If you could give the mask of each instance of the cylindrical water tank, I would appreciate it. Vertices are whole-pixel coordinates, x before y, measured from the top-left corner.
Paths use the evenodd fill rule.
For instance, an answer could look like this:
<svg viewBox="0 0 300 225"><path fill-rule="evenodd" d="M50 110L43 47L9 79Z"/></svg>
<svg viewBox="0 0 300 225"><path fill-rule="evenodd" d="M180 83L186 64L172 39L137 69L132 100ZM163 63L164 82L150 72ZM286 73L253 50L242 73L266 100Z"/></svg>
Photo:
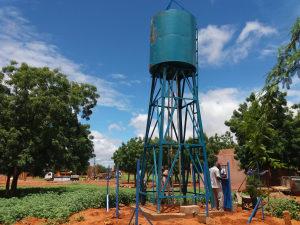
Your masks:
<svg viewBox="0 0 300 225"><path fill-rule="evenodd" d="M172 66L189 69L196 71L196 21L193 15L183 10L171 9L159 13L152 18L151 23L150 52L150 73L155 76L160 69L161 65L165 64Z"/></svg>

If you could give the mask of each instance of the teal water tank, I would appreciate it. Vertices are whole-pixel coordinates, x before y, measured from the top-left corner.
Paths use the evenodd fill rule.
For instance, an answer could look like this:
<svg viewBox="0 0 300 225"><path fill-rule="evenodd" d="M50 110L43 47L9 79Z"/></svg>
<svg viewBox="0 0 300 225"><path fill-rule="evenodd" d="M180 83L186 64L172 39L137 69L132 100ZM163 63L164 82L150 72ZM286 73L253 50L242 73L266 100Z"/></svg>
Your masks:
<svg viewBox="0 0 300 225"><path fill-rule="evenodd" d="M196 71L196 21L195 17L191 14L183 10L171 9L159 13L152 18L151 23L150 50L150 72L154 77L160 70L163 65L173 66L175 67L188 69Z"/></svg>

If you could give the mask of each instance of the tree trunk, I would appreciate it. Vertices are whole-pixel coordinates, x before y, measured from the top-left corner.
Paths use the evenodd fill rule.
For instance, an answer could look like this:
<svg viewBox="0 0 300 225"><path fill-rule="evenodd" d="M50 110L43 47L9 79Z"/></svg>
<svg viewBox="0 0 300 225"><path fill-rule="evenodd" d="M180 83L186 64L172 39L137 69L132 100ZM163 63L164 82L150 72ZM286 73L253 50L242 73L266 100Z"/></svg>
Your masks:
<svg viewBox="0 0 300 225"><path fill-rule="evenodd" d="M9 195L9 188L10 184L11 170L8 170L7 179L6 184L6 188L5 195Z"/></svg>
<svg viewBox="0 0 300 225"><path fill-rule="evenodd" d="M11 197L15 197L16 195L17 184L18 178L20 174L20 168L16 167L15 168L13 178L13 180L11 186L10 195Z"/></svg>
<svg viewBox="0 0 300 225"><path fill-rule="evenodd" d="M136 174L134 174L134 187L136 187Z"/></svg>
<svg viewBox="0 0 300 225"><path fill-rule="evenodd" d="M128 184L130 180L130 173L128 173Z"/></svg>

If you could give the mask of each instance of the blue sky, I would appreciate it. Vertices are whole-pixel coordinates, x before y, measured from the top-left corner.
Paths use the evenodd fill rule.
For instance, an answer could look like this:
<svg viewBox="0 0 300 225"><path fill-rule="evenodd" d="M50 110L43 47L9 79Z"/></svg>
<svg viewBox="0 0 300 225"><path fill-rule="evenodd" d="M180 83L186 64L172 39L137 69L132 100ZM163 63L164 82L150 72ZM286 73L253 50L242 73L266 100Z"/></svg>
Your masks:
<svg viewBox="0 0 300 225"><path fill-rule="evenodd" d="M101 96L90 120L91 130L94 137L96 161L106 166L113 163L110 157L122 142L126 142L132 137L144 135L146 122L151 81L149 72L150 22L153 16L167 8L169 0L152 1L148 0L94 0L86 1L70 0L58 1L0 0L0 67L6 66L11 59L21 62L26 62L31 66L56 68L61 66L61 71L69 76L70 80L96 85ZM221 134L228 130L224 123L252 91L257 92L264 86L264 76L276 62L275 54L278 48L289 41L287 29L293 25L300 11L300 2L296 0L249 0L245 1L235 0L176 0L196 17L199 31L199 95L204 130L209 136L216 133ZM299 81L295 78L288 95L289 105L300 101ZM179 8L173 4L171 8Z"/></svg>

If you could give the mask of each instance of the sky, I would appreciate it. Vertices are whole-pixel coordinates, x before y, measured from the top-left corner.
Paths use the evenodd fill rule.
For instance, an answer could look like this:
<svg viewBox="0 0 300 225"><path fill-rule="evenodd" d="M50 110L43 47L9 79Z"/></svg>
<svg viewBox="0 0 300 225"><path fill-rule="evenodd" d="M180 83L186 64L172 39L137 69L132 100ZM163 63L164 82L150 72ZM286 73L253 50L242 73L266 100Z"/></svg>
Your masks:
<svg viewBox="0 0 300 225"><path fill-rule="evenodd" d="M69 80L95 85L100 95L98 102L89 121L81 119L81 123L89 123L91 132L94 137L94 146L96 157L96 163L113 166L112 154L121 144L137 136L144 136L146 124L151 82L149 70L150 36L150 22L153 16L167 8L170 0L92 0L88 1L78 0L55 0L49 1L31 0L0 0L0 67L6 66L13 59L20 63L25 62L30 66L56 68L60 67L61 71L68 75ZM294 23L300 11L300 2L296 0L283 1L279 0L177 0L183 7L197 18L199 53L199 99L204 132L209 136L217 134L221 135L230 129L224 125L224 121L229 120L234 110L253 92L258 93L264 85L265 80L264 75L276 64L276 53L279 47L289 42L288 30ZM300 101L300 81L295 77L287 98L289 106ZM180 8L173 3L171 8Z"/></svg>

